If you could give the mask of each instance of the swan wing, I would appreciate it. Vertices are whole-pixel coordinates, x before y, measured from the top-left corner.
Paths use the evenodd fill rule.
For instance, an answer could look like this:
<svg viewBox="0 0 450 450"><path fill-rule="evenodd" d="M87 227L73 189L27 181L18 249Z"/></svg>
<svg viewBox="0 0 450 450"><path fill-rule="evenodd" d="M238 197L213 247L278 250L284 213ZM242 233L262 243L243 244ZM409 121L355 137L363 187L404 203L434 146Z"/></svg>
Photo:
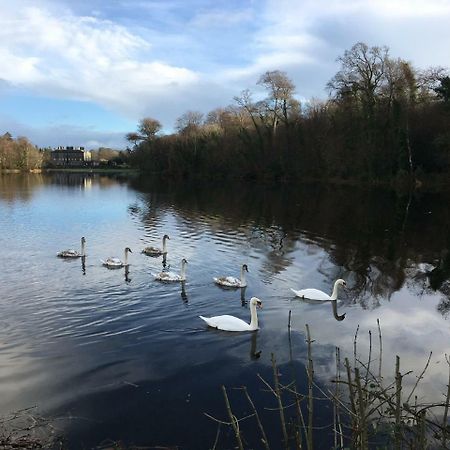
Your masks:
<svg viewBox="0 0 450 450"><path fill-rule="evenodd" d="M330 300L330 296L322 291L315 289L311 289L295 290L291 288L291 289L295 294L295 295L299 297L308 299L324 301L328 301Z"/></svg>
<svg viewBox="0 0 450 450"><path fill-rule="evenodd" d="M230 276L226 276L222 277L216 277L214 278L214 282L221 285L231 287L238 287L242 286L240 280L234 277Z"/></svg>
<svg viewBox="0 0 450 450"><path fill-rule="evenodd" d="M101 260L103 264L103 265L116 267L120 267L124 265L122 261L118 258L114 257L108 257L105 261Z"/></svg>
<svg viewBox="0 0 450 450"><path fill-rule="evenodd" d="M143 249L142 252L143 253L150 256L157 256L162 254L162 250L158 248L154 247L147 247Z"/></svg>
<svg viewBox="0 0 450 450"><path fill-rule="evenodd" d="M233 316L227 315L222 315L220 316L216 316L207 318L202 316L198 316L204 321L211 327L222 330L227 331L254 331L250 327L250 325L241 319Z"/></svg>
<svg viewBox="0 0 450 450"><path fill-rule="evenodd" d="M73 258L81 256L80 253L73 249L67 249L69 250L64 250L58 253L57 256L60 257L70 258L73 257Z"/></svg>
<svg viewBox="0 0 450 450"><path fill-rule="evenodd" d="M181 281L181 277L179 274L172 272L159 272L161 273L152 274L156 280L163 281Z"/></svg>

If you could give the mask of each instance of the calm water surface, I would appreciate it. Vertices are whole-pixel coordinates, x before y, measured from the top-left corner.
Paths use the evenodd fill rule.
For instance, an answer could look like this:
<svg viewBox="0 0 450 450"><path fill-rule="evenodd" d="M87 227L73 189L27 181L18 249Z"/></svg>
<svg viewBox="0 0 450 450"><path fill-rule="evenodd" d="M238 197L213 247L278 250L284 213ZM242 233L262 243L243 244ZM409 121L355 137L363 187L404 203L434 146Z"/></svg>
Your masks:
<svg viewBox="0 0 450 450"><path fill-rule="evenodd" d="M0 414L36 405L66 435L69 448L90 448L108 439L139 445L177 445L183 449L211 448L218 426L203 413L227 420L220 385L226 385L237 416L249 414L241 392L231 389L246 384L259 406L276 406L256 374L271 378L271 354L275 353L284 383L288 382L291 367L289 363L288 314L292 311L292 349L301 387L304 383L305 324L309 324L314 339L315 371L320 384L327 385L335 373L335 346L353 359L353 338L359 324L358 352L365 360L369 346L368 331L376 336L379 317L383 335L383 367L386 378L392 375L396 354L401 356L402 371L421 371L431 350L433 354L425 380L418 386L418 397L432 401L441 400L449 372L443 355L450 353L450 199L448 194L399 195L392 192L307 186L278 189L230 185L213 187L176 185L75 174L34 175L0 175L0 234L2 241L0 304ZM261 329L255 333L230 333L208 330L198 315L232 314L249 320L248 299L258 295L265 307L259 311ZM335 320L330 304L309 304L294 298L289 288L315 287L330 292L335 278L346 278L349 288L338 301L338 314L347 313L344 321ZM162 269L162 258L152 258L139 253L147 244L160 246L163 234L170 234L167 267L178 272L182 257L188 260L186 285L157 283L150 274ZM248 286L245 292L221 289L211 282L214 275L238 275L242 263L249 265ZM122 257L125 246L132 248L130 271L104 269L99 260L109 256ZM81 236L87 237L87 257L84 264L79 260L66 261L55 257L59 250L78 247ZM274 443L280 438L276 410L261 413ZM222 428L218 448L230 448L233 441L230 431ZM318 409L317 426L332 422L328 408ZM327 448L332 438L331 429L317 433L317 442ZM257 436L254 422L243 426L250 446ZM404 384L411 386L417 381L413 374ZM374 337L374 354L378 347Z"/></svg>

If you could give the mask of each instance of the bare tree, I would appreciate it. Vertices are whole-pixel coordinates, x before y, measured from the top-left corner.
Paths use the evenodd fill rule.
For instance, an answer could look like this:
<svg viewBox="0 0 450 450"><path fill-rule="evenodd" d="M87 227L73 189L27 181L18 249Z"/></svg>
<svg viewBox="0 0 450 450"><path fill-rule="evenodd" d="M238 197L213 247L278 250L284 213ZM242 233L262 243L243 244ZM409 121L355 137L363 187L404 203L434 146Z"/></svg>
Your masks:
<svg viewBox="0 0 450 450"><path fill-rule="evenodd" d="M198 132L202 124L203 113L196 111L186 111L183 115L179 117L176 121L175 127L180 133L189 135Z"/></svg>
<svg viewBox="0 0 450 450"><path fill-rule="evenodd" d="M366 43L359 42L353 46L350 50L345 51L344 55L337 59L341 64L341 70L328 82L327 87L331 94L334 94L336 98L344 97L348 95L351 95L361 102L367 113L371 116L376 100L377 93L379 94L386 77L386 64L389 58L389 49L385 46L381 47L375 46L369 48Z"/></svg>
<svg viewBox="0 0 450 450"><path fill-rule="evenodd" d="M158 120L151 118L143 118L139 123L138 130L141 135L143 139L150 141L154 139L157 133L162 129L162 125Z"/></svg>
<svg viewBox="0 0 450 450"><path fill-rule="evenodd" d="M294 110L298 110L299 103L292 97L296 88L285 72L276 70L274 71L267 71L261 76L257 84L264 86L268 92L268 96L260 105L266 110L264 115L274 135L278 124L281 120L286 125L288 125L290 112Z"/></svg>

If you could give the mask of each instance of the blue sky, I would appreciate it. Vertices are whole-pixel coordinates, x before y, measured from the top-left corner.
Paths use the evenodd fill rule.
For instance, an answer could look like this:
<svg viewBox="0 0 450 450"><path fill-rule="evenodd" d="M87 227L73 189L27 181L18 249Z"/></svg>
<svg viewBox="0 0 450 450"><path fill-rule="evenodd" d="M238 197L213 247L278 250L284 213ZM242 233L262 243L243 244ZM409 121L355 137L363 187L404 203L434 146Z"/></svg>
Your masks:
<svg viewBox="0 0 450 450"><path fill-rule="evenodd" d="M171 131L177 118L189 109L206 113L216 107L230 105L235 95L248 88L258 95L257 79L267 70L284 70L295 83L299 100L326 97L325 85L338 69L336 58L358 41L373 45L388 45L392 56L410 60L415 67L449 66L450 22L450 0L257 0L218 0L214 1L198 0L96 0L56 1L0 0L0 133L11 132L13 136L24 135L39 146L80 145L90 148L101 146L125 147L124 133L135 130L139 119L149 116L160 120L166 132Z"/></svg>

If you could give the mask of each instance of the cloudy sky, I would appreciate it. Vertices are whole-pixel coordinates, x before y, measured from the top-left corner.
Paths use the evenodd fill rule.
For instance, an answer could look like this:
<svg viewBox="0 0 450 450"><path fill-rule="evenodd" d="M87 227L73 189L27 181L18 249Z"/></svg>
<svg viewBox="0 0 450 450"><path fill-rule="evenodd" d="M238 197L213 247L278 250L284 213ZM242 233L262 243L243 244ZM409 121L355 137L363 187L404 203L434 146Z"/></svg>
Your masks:
<svg viewBox="0 0 450 450"><path fill-rule="evenodd" d="M101 146L125 147L124 133L135 130L140 118L150 116L160 120L166 132L172 131L176 118L189 109L206 113L216 107L230 105L234 96L247 87L258 94L257 79L267 70L283 69L296 84L298 99L326 98L325 84L339 68L335 59L359 40L371 45L388 45L392 56L407 59L420 69L430 66L450 66L450 0L146 0L0 0L0 133L11 132L13 136L24 135L39 146L82 145L92 149Z"/></svg>

